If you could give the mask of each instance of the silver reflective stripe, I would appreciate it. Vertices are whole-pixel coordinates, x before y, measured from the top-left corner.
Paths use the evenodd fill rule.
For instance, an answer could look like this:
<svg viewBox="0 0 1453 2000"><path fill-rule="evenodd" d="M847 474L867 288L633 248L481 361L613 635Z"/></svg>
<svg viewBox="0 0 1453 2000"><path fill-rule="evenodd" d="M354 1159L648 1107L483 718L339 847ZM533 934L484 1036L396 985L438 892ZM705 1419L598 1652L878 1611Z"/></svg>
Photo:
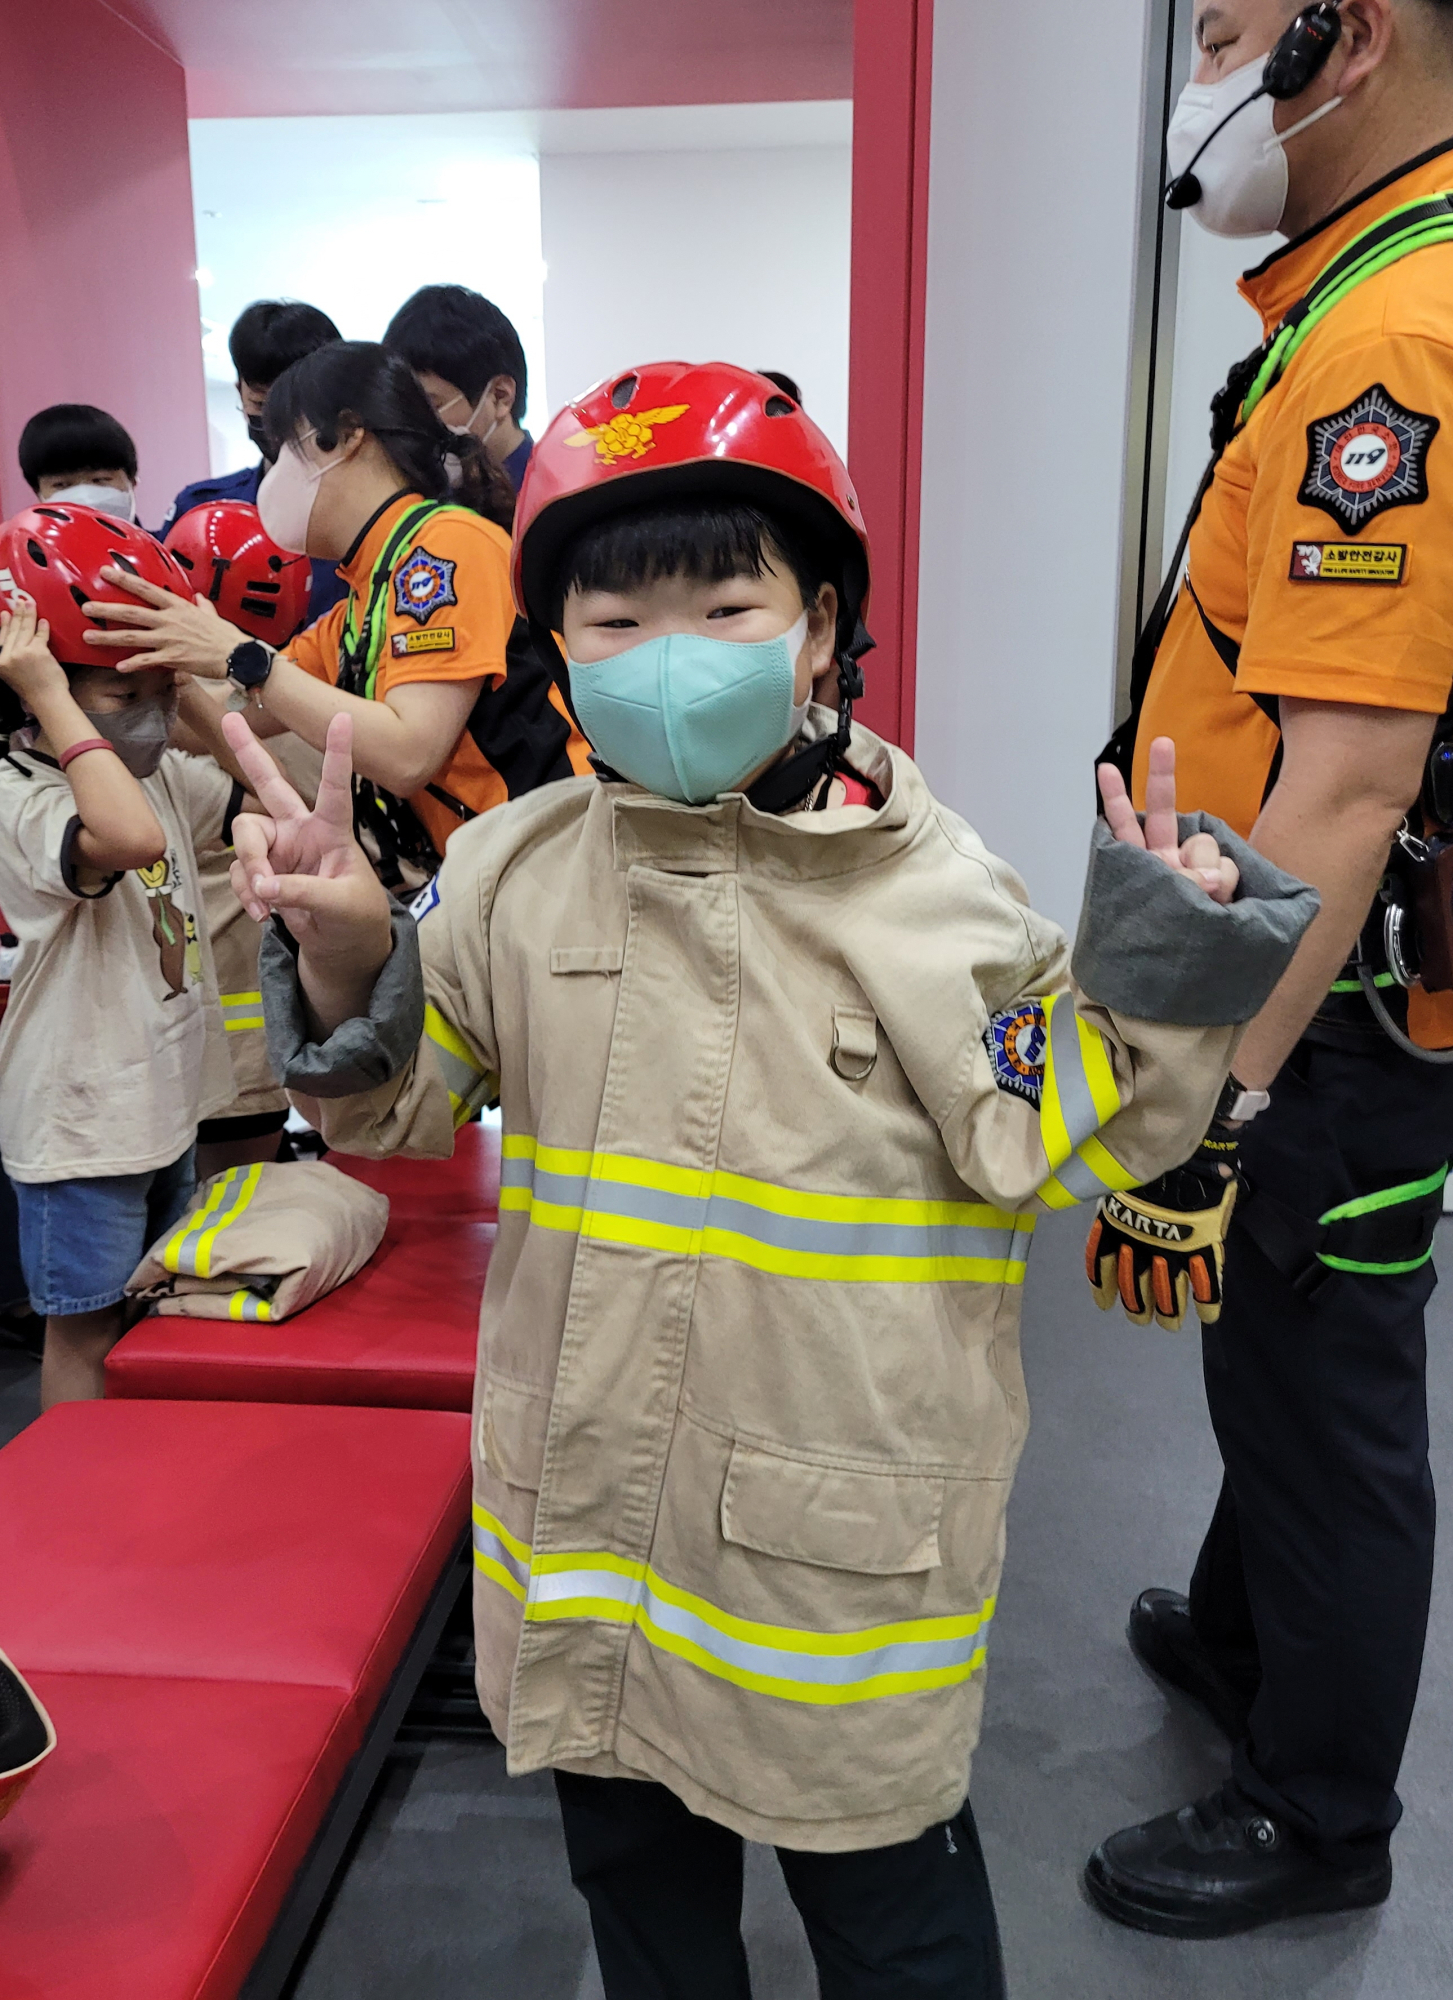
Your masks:
<svg viewBox="0 0 1453 2000"><path fill-rule="evenodd" d="M527 1590L530 1580L530 1568L528 1558L522 1559L513 1553L501 1537L476 1516L473 1523L473 1545L476 1554L489 1558L515 1579L523 1593Z"/></svg>
<svg viewBox="0 0 1453 2000"><path fill-rule="evenodd" d="M824 1688L850 1688L888 1676L928 1674L971 1666L985 1648L990 1616L973 1621L973 1629L938 1638L885 1640L873 1645L871 1632L861 1635L871 1643L849 1650L819 1650L750 1641L658 1593L649 1574L636 1578L593 1567L579 1570L535 1573L530 1581L527 1617L540 1617L536 1607L586 1602L619 1604L625 1621L637 1624L649 1642L659 1644L658 1633L687 1643L737 1674ZM581 1610L580 1617L600 1616L599 1611Z"/></svg>
<svg viewBox="0 0 1453 2000"><path fill-rule="evenodd" d="M185 1275L197 1275L197 1257L202 1242L213 1230L225 1225L237 1211L247 1206L255 1189L260 1170L233 1168L223 1184L225 1192L215 1206L206 1206L193 1214L169 1241L163 1254L164 1267Z"/></svg>
<svg viewBox="0 0 1453 2000"><path fill-rule="evenodd" d="M1115 1190L1088 1166L1078 1153L1057 1169L1054 1178L1079 1202L1097 1201L1104 1195Z"/></svg>
<svg viewBox="0 0 1453 2000"><path fill-rule="evenodd" d="M1063 1120L1073 1148L1077 1146L1100 1129L1104 1121L1094 1102L1084 1068L1077 1019L1070 995L1060 995L1051 1013L1049 1060Z"/></svg>
<svg viewBox="0 0 1453 2000"><path fill-rule="evenodd" d="M956 1224L905 1224L831 1221L785 1215L722 1195L692 1197L625 1183L545 1171L527 1159L505 1159L501 1186L531 1189L534 1200L571 1210L636 1219L695 1233L708 1229L738 1235L777 1249L824 1256L855 1257L1021 1259L1027 1255L1033 1227L990 1228Z"/></svg>

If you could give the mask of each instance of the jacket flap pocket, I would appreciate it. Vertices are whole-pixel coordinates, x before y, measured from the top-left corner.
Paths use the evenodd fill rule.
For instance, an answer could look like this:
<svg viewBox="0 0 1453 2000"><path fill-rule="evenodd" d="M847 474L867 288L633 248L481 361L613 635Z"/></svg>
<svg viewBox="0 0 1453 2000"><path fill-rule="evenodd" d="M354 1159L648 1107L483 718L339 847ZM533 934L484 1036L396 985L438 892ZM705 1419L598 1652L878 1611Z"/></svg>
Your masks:
<svg viewBox="0 0 1453 2000"><path fill-rule="evenodd" d="M926 1571L940 1566L938 1530L946 1490L943 1478L906 1472L845 1470L777 1456L737 1443L733 1449L722 1496L721 1527L726 1541L776 1557L863 1574L896 1574Z"/></svg>
<svg viewBox="0 0 1453 2000"><path fill-rule="evenodd" d="M486 1468L510 1485L538 1492L541 1480L551 1405L551 1396L491 1378L483 1387L479 1419L479 1454Z"/></svg>
<svg viewBox="0 0 1453 2000"><path fill-rule="evenodd" d="M623 946L583 946L579 947L554 947L550 953L550 969L552 974L561 975L593 973L602 974L620 973L623 963Z"/></svg>

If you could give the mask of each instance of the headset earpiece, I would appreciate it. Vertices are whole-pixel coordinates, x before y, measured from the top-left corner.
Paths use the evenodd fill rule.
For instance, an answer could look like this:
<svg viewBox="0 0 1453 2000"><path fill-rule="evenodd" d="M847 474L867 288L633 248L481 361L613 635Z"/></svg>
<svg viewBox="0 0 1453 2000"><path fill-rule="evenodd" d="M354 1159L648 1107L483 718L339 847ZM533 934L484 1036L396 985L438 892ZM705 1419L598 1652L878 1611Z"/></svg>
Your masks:
<svg viewBox="0 0 1453 2000"><path fill-rule="evenodd" d="M1268 56L1262 87L1273 100L1284 101L1297 97L1315 80L1327 63L1341 35L1340 0L1320 0L1318 4L1299 14Z"/></svg>

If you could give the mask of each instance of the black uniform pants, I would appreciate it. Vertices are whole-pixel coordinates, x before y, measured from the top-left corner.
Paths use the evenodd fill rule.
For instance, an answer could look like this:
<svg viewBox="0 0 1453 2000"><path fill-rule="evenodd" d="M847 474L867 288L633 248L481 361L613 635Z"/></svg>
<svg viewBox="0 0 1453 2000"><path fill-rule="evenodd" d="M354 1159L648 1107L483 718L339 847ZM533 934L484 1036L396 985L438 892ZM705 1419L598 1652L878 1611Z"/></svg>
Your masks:
<svg viewBox="0 0 1453 2000"><path fill-rule="evenodd" d="M588 1903L607 2000L750 2000L751 1987L740 1930L744 1847L738 1835L690 1812L670 1791L656 1783L555 1773L572 1878ZM805 1926L824 2000L1002 2000L1005 1992L996 1917L977 1832L967 1802L954 1820L933 1826L916 1841L879 1849L829 1854L776 1849L786 1884Z"/></svg>
<svg viewBox="0 0 1453 2000"><path fill-rule="evenodd" d="M1267 1255L1254 1201L1258 1190L1312 1221L1340 1202L1424 1178L1453 1154L1453 1068L1422 1065L1380 1037L1358 1052L1303 1041L1278 1079L1271 1107L1250 1127L1242 1157L1254 1191L1228 1240L1223 1317L1203 1334L1206 1393L1226 1475L1190 1591L1193 1627L1223 1672L1253 1696L1248 1737L1235 1751L1234 1775L1242 1790L1335 1861L1385 1843L1402 1812L1395 1786L1418 1687L1429 1605L1435 1522L1425 1391L1424 1308L1437 1280L1431 1263L1398 1277L1333 1273L1310 1300Z"/></svg>

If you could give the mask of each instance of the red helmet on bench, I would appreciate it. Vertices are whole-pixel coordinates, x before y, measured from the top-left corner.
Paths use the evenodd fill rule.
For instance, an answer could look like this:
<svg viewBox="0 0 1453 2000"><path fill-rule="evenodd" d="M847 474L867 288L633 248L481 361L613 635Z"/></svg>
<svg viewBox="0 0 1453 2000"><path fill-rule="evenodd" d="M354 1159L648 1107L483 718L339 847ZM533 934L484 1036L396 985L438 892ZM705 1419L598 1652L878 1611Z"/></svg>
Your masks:
<svg viewBox="0 0 1453 2000"><path fill-rule="evenodd" d="M151 534L111 514L69 502L40 502L22 511L0 527L0 596L7 604L16 590L34 599L39 617L50 625L50 649L61 665L113 667L130 651L142 650L150 643L148 635L139 632L134 647L117 651L94 648L82 636L87 629L102 629L106 621L85 616L80 607L88 601L135 604L138 600L121 587L101 579L101 569L114 565L190 601L193 594L186 574Z"/></svg>
<svg viewBox="0 0 1453 2000"><path fill-rule="evenodd" d="M192 508L177 520L166 537L166 548L187 572L194 590L215 605L221 617L256 637L282 647L306 619L311 585L311 566L308 557L283 550L266 536L256 507L244 501L222 500Z"/></svg>
<svg viewBox="0 0 1453 2000"><path fill-rule="evenodd" d="M0 1651L0 1821L15 1804L42 1762L56 1746L56 1736L50 1718L12 1662Z"/></svg>

